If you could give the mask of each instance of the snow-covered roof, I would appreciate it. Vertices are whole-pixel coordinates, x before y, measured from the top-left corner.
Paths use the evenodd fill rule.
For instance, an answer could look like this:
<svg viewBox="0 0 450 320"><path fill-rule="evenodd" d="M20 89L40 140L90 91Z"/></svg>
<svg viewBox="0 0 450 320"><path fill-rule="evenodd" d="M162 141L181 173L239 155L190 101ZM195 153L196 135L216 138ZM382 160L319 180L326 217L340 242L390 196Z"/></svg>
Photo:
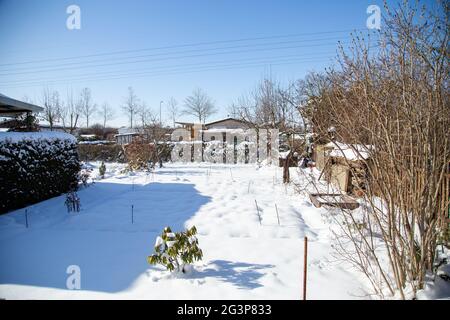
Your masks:
<svg viewBox="0 0 450 320"><path fill-rule="evenodd" d="M124 127L120 127L118 130L118 134L121 135L137 134L139 131L138 129L134 128Z"/></svg>
<svg viewBox="0 0 450 320"><path fill-rule="evenodd" d="M1 116L8 117L28 112L36 112L34 113L43 112L44 108L25 102L8 97L0 93L0 112Z"/></svg>
<svg viewBox="0 0 450 320"><path fill-rule="evenodd" d="M78 144L87 145L109 144L113 144L115 143L114 141L104 140L95 140L93 141L79 141Z"/></svg>
<svg viewBox="0 0 450 320"><path fill-rule="evenodd" d="M284 159L286 159L289 154L290 154L291 150L290 150L283 152L279 152L279 158Z"/></svg>
<svg viewBox="0 0 450 320"><path fill-rule="evenodd" d="M334 157L338 157L345 158L350 161L363 160L367 160L370 156L370 151L373 150L373 146L367 145L349 144L345 144L338 142L330 142L325 147L334 148L330 151L329 156Z"/></svg>
<svg viewBox="0 0 450 320"><path fill-rule="evenodd" d="M199 130L200 132L209 133L228 133L233 134L233 133L237 134L244 133L247 131L244 129L239 128L235 129L230 129L222 128L224 129L216 128L218 129L213 129Z"/></svg>
<svg viewBox="0 0 450 320"><path fill-rule="evenodd" d="M6 141L15 142L23 141L40 140L68 140L75 143L77 142L76 138L72 135L67 133L62 132L50 131L44 131L42 132L0 132L0 142Z"/></svg>

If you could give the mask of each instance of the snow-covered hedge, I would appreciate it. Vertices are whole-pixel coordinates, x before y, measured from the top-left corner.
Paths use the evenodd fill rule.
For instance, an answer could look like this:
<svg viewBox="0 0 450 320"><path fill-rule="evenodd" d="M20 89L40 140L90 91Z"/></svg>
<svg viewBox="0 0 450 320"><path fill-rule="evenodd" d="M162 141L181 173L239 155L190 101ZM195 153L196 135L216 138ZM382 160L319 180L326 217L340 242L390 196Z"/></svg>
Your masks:
<svg viewBox="0 0 450 320"><path fill-rule="evenodd" d="M80 165L77 152L77 141L71 134L52 132L8 132L0 134L0 214L5 212L47 199L76 188L78 184L77 176L80 169Z"/></svg>

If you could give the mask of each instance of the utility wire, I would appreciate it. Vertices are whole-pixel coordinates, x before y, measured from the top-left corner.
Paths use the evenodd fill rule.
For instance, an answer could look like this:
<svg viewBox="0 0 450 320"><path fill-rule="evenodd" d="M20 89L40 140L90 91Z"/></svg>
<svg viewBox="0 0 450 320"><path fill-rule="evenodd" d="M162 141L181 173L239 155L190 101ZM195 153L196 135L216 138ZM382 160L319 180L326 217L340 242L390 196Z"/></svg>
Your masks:
<svg viewBox="0 0 450 320"><path fill-rule="evenodd" d="M128 78L132 77L134 78L145 77L160 76L177 75L182 74L202 72L213 71L228 70L248 68L259 67L268 65L268 63L250 63L248 64L240 64L224 66L217 67L197 68L190 70L173 70L170 72L161 72L161 71L154 73L150 72L127 74L119 75L115 77L104 77L84 79L76 79L67 81L63 81L60 83L69 83L71 84L79 82L99 81L108 80L114 80ZM4 87L11 88L30 87L46 85L54 85L58 82L50 82L44 83L40 82L31 84L15 86L6 86ZM270 63L271 66L295 64L299 63L299 61L285 61L287 62ZM326 62L326 60L311 60L305 62Z"/></svg>
<svg viewBox="0 0 450 320"><path fill-rule="evenodd" d="M5 69L1 69L0 71L17 71L35 69L43 69L51 67L69 66L76 65L83 65L94 64L100 62L102 63L112 61L133 59L140 58L154 57L181 54L200 52L220 50L227 49L233 49L248 48L262 46L282 45L287 44L292 44L297 43L323 41L334 40L338 41L343 39L341 37L335 38L310 39L295 41L286 41L270 43L254 44L250 44L234 46L211 48L197 49L180 51L170 52L165 52L153 54L149 54L136 56L122 57L118 57L114 58L97 60L72 62L60 64L55 64L44 66L34 66L22 68Z"/></svg>
<svg viewBox="0 0 450 320"><path fill-rule="evenodd" d="M270 61L279 59L298 58L331 58L332 53L328 52L319 52L314 54L297 54L277 56L268 57L264 57L240 59L224 60L185 64L171 65L159 66L153 67L149 69L145 69L139 68L140 69L120 70L115 70L74 75L74 77L84 77L104 75L114 75L121 72L131 72L138 71L142 72L147 71L152 71L156 69L161 69L181 67L198 67L206 65L215 64L219 64L237 62L243 62L248 61L253 62L257 62L257 60ZM35 78L25 79L10 81L0 82L0 85L5 85L17 83L24 83L35 81L46 81L59 80L52 78ZM65 77L62 79L70 79Z"/></svg>
<svg viewBox="0 0 450 320"><path fill-rule="evenodd" d="M361 31L366 29L348 29L346 30L330 31L307 33L299 33L295 34L279 35L263 37L254 37L226 40L203 42L192 43L188 44L174 45L146 48L130 50L124 50L116 51L85 55L75 56L69 57L34 60L15 62L0 64L0 66L6 66L27 64L47 62L62 61L95 57L113 55L128 53L140 52L147 51L168 49L209 45L239 42L250 41L266 40L273 39L278 39L294 37L316 35L326 34L345 33L356 32Z"/></svg>
<svg viewBox="0 0 450 320"><path fill-rule="evenodd" d="M333 42L331 43L327 43L304 45L286 46L267 48L263 48L243 50L236 50L220 52L209 53L205 53L189 55L185 55L170 57L166 57L154 59L145 59L128 61L107 63L103 63L91 65L83 65L75 67L67 66L66 67L62 66L57 68L50 68L46 69L42 68L37 70L32 70L17 72L0 72L0 76L27 74L55 71L69 70L108 66L115 65L133 64L138 63L156 61L162 61L176 59L180 59L200 57L222 55L227 54L242 53L257 52L288 49L305 48L326 46L337 45L337 43ZM340 44L348 44L345 42L340 42Z"/></svg>

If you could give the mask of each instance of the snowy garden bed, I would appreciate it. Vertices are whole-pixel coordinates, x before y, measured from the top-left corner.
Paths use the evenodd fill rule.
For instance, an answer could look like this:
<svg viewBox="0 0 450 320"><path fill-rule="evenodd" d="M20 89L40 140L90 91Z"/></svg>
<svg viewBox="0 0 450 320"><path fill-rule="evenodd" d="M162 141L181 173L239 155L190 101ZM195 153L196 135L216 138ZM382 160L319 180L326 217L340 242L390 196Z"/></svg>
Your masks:
<svg viewBox="0 0 450 320"><path fill-rule="evenodd" d="M305 236L309 238L307 299L374 299L364 277L346 264L333 258L329 213L325 208L314 208L306 196L297 194L293 187L281 184L282 169L277 167L258 167L250 165L171 164L154 172L124 173L125 165L107 163L105 178L78 192L81 202L81 212L68 214L65 209L63 195L28 207L29 229L25 225L24 209L0 216L0 298L53 299L249 299L301 299L302 286L303 240ZM196 225L199 245L203 252L202 260L195 263L183 273L170 273L162 267L147 264L147 257L153 253L155 241L165 226L170 226L176 232ZM69 266L78 266L80 273L80 290L69 290L66 283L72 274ZM91 163L94 170L94 179L100 163ZM299 178L294 167L290 175ZM254 200L259 208L260 221Z"/></svg>

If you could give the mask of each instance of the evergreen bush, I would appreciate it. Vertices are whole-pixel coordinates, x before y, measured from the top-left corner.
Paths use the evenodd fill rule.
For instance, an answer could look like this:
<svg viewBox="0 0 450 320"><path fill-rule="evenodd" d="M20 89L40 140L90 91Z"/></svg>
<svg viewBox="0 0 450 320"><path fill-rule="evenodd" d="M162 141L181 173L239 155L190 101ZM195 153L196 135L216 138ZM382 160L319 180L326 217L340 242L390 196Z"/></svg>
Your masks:
<svg viewBox="0 0 450 320"><path fill-rule="evenodd" d="M78 159L76 140L69 134L51 132L47 133L41 132L29 133L9 132L0 134L0 214L63 194L78 189L78 174L80 170L80 163Z"/></svg>
<svg viewBox="0 0 450 320"><path fill-rule="evenodd" d="M161 235L157 237L154 249L156 252L147 258L148 263L153 265L158 264L165 266L167 270L181 272L185 273L186 271L185 267L189 264L202 259L203 253L198 244L198 240L196 237L197 231L195 226L183 232L173 233L170 227L166 227Z"/></svg>

